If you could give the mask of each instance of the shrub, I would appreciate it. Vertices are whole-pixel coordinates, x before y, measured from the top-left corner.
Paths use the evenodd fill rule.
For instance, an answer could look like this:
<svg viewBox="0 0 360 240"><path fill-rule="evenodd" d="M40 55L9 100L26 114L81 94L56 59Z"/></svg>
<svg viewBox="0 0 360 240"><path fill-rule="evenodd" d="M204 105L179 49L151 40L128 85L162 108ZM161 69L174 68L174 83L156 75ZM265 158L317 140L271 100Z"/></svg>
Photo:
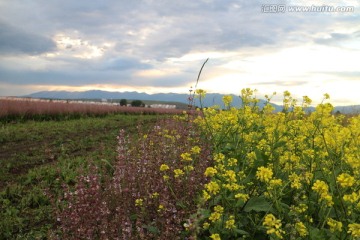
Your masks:
<svg viewBox="0 0 360 240"><path fill-rule="evenodd" d="M143 107L146 105L140 100L134 100L131 102L131 106L136 107Z"/></svg>

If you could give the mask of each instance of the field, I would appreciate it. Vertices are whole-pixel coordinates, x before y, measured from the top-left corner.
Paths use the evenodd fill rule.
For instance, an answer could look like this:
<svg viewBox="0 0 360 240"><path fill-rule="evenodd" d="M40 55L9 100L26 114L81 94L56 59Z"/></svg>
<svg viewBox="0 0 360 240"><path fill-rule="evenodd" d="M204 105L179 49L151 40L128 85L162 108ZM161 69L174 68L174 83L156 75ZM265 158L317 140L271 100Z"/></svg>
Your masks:
<svg viewBox="0 0 360 240"><path fill-rule="evenodd" d="M53 121L29 121L18 123L12 123L2 124L0 131L0 157L1 167L0 171L1 207L0 227L1 231L0 239L15 238L22 239L27 237L46 236L47 230L55 224L55 218L52 214L52 207L49 199L46 195L46 190L53 195L62 190L61 183L73 184L80 169L87 169L89 162L94 162L102 166L114 161L116 154L117 137L119 130L123 128L130 132L136 132L137 123L142 121L145 128L159 116L151 115L144 116L136 115L116 115L99 117L85 117L77 119Z"/></svg>
<svg viewBox="0 0 360 240"><path fill-rule="evenodd" d="M241 95L243 106L232 106L232 96L225 96L223 109L216 107L171 116L167 115L121 114L112 112L104 114L54 114L52 118L41 117L44 113L19 117L4 117L1 127L1 194L0 239L214 239L360 239L360 116L333 115L333 106L328 102L328 95L324 95L324 100L311 114L305 111L311 100L306 97L298 105L288 92L284 92L283 111L275 114L270 103L258 108L258 100L251 89L243 89ZM204 91L197 90L201 102L206 95ZM268 103L272 99L266 95Z"/></svg>

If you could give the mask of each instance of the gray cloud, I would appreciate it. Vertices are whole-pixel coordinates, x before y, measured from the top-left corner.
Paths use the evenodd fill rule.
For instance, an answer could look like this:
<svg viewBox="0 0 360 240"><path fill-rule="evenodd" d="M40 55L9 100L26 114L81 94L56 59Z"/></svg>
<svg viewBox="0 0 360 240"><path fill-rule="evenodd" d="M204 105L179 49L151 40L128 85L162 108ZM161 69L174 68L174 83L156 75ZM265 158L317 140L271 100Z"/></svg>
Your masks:
<svg viewBox="0 0 360 240"><path fill-rule="evenodd" d="M261 6L270 2L263 0L185 0L181 1L159 0L97 0L89 1L57 0L51 1L45 0L29 1L13 0L1 5L0 12L1 19L5 22L0 24L0 56L19 53L35 55L53 51L59 51L51 38L59 34L81 39L95 46L102 46L106 41L116 45L105 51L102 57L85 60L70 56L71 51L76 51L76 47L70 44L65 46L67 55L60 55L42 60L50 64L44 70L12 69L1 66L0 71L0 82L23 84L76 85L103 83L114 84L126 84L134 86L156 86L165 87L180 86L192 81L198 70L198 66L182 65L178 73L163 77L135 77L138 70L157 69L166 66L169 58L177 58L194 51L202 52L217 51L229 52L233 51L246 52L251 49L260 54L269 50L276 51L286 47L307 44L336 44L342 41L358 39L360 33L346 34L333 31L333 25L353 26L360 22L359 17L347 15L309 14L300 13L268 14L261 13ZM270 82L260 84L283 84L290 87L293 81ZM272 0L271 4L288 2L284 0ZM328 33L329 39L319 38ZM306 84L306 81L296 82L297 85Z"/></svg>
<svg viewBox="0 0 360 240"><path fill-rule="evenodd" d="M104 70L111 70L120 71L131 70L138 69L136 70L146 69L150 69L152 66L149 64L143 63L134 58L114 58L116 59L111 59L105 62L104 66Z"/></svg>
<svg viewBox="0 0 360 240"><path fill-rule="evenodd" d="M347 41L360 41L360 28L359 30L351 33L344 33L332 32L328 34L328 36L322 38L318 38L314 39L315 42L320 44L329 45L339 45L344 42Z"/></svg>
<svg viewBox="0 0 360 240"><path fill-rule="evenodd" d="M35 33L31 33L21 29L2 22L0 22L0 54L16 54L20 53L24 54L35 55L51 51L55 49L55 44L52 40L48 38Z"/></svg>

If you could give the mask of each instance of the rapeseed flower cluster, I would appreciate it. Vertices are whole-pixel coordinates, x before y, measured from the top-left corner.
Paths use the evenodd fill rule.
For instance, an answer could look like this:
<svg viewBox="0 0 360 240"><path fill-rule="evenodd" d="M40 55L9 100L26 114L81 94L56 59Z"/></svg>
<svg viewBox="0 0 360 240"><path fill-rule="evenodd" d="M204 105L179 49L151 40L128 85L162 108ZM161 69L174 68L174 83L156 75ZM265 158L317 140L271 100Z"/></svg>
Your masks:
<svg viewBox="0 0 360 240"><path fill-rule="evenodd" d="M284 231L281 228L282 224L280 220L276 218L273 214L267 214L264 219L263 224L266 228L267 229L266 233L269 235L275 234L274 235L277 237L281 239L283 239L282 233L283 235Z"/></svg>
<svg viewBox="0 0 360 240"><path fill-rule="evenodd" d="M256 91L249 89L243 89L240 94L242 106L232 106L232 97L223 97L225 109L213 108L202 109L202 114L194 121L211 141L213 148L213 165L205 170L204 175L209 178L209 182L205 184L202 193L202 209L212 212L200 217L201 234L208 237L223 236L229 239L265 235L269 235L273 238L298 239L306 238L315 231L322 236L352 237L356 239L360 234L358 219L360 215L360 127L360 115L349 118L339 115L332 115L333 106L326 102L330 95L325 94L323 102L311 113L306 109L312 102L308 96L303 96L303 102L298 104L288 91L284 91L283 110L279 112L273 112L274 108L270 103L271 97L266 96L267 102L262 107L255 95ZM209 210L220 204L224 210L220 212Z"/></svg>

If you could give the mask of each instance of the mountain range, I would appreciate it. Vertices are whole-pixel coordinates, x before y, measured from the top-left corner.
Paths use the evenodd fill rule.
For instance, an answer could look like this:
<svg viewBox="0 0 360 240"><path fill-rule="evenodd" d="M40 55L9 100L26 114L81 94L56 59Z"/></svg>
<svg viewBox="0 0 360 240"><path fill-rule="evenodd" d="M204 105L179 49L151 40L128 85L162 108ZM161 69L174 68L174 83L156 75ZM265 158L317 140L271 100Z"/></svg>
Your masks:
<svg viewBox="0 0 360 240"><path fill-rule="evenodd" d="M171 102L173 103L176 102L184 104L188 104L189 94L168 93L164 93L150 94L139 92L113 92L97 90L90 90L88 91L79 92L61 91L43 91L30 94L22 97L40 98L53 99L110 99L117 100L122 99L133 100ZM202 106L207 107L215 105L223 106L222 98L225 94L213 93L207 93L205 99L203 99ZM334 112L338 111L345 114L354 113L360 113L360 105L354 105L350 106L335 106ZM241 106L241 100L237 95L232 95L233 99L232 106ZM271 104L275 107L275 111L282 111L282 106L274 104ZM265 103L265 101L260 99L259 106L263 106ZM195 98L195 105L200 106L199 100ZM310 106L309 111L314 110L314 108Z"/></svg>

